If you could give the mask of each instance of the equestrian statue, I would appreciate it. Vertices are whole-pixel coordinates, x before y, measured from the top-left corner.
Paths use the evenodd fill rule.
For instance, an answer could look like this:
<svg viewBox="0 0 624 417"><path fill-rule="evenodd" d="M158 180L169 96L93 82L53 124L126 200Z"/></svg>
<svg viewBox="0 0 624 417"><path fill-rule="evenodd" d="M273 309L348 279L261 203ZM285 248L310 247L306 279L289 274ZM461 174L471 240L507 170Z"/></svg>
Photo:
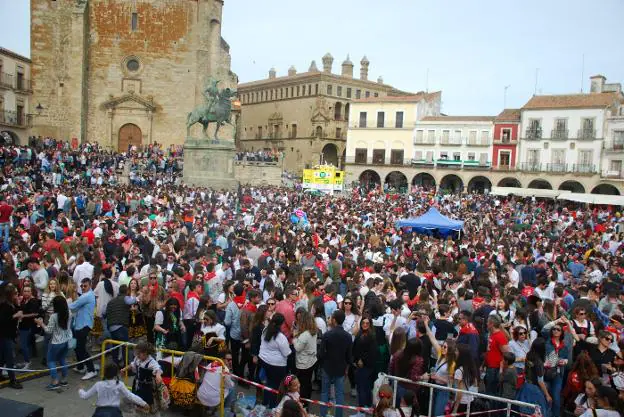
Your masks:
<svg viewBox="0 0 624 417"><path fill-rule="evenodd" d="M236 128L236 127L231 121L232 98L236 96L237 92L235 89L226 88L219 90L217 87L220 81L210 78L203 92L205 103L199 105L188 114L187 119L187 136L190 136L190 129L194 124L199 123L203 126L203 137L209 139L207 131L208 126L212 122L216 123L216 127L213 141L218 142L218 132L221 127L227 123Z"/></svg>

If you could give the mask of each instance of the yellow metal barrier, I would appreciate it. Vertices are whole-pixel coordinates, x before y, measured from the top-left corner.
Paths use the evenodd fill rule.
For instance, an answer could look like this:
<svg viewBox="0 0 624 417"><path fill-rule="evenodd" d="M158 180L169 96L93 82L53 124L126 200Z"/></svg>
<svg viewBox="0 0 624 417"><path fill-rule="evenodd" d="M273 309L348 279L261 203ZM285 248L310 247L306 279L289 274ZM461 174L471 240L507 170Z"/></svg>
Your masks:
<svg viewBox="0 0 624 417"><path fill-rule="evenodd" d="M219 408L220 412L220 417L224 417L224 408L225 376L224 377L225 363L221 358L202 355L204 360L205 360L218 362L221 366L222 370L220 384L220 404ZM117 341L112 339L103 340L101 351L104 352L108 349L107 345L126 345L125 354L125 366L127 367L129 363L129 348L137 345L134 343ZM166 349L156 349L156 351L165 354L171 355L171 378L175 377L175 356L183 357L185 352L177 351ZM103 354L100 359L101 362L100 371L102 378L106 362L106 355ZM126 372L123 379L126 386L131 387L128 383L128 373Z"/></svg>

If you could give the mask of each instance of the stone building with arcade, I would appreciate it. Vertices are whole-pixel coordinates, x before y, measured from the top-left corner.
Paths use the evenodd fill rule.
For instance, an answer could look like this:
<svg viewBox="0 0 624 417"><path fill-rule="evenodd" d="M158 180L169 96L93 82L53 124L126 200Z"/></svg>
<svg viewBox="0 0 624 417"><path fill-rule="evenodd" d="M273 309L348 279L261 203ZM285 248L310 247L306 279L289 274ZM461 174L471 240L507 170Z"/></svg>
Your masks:
<svg viewBox="0 0 624 417"><path fill-rule="evenodd" d="M328 52L322 59L322 69L313 60L306 72L298 73L295 67L291 66L286 75L278 76L274 67L270 70L266 79L239 84L239 96L242 108L238 128L238 144L241 149L247 151L259 151L263 150L280 151L284 156L284 166L286 170L299 172L303 169L322 163L326 163L341 167L344 163L347 133L351 102L358 99L372 99L391 96L405 96L410 94L385 83L381 77L374 81L369 80L370 61L364 56L360 62L360 78L354 78L354 65L348 56L341 65L341 74L335 74L332 70L334 59Z"/></svg>
<svg viewBox="0 0 624 417"><path fill-rule="evenodd" d="M221 36L223 0L134 0L31 0L31 46L33 103L40 104L40 112L33 112L32 134L68 140L75 138L80 142L97 142L107 148L124 151L131 145L164 144L183 144L186 136L186 119L189 112L204 99L203 92L208 77L220 79L219 88L236 87L237 77L230 70L229 46ZM225 128L219 133L224 137L234 137L234 127ZM196 125L190 134L199 136L201 126Z"/></svg>

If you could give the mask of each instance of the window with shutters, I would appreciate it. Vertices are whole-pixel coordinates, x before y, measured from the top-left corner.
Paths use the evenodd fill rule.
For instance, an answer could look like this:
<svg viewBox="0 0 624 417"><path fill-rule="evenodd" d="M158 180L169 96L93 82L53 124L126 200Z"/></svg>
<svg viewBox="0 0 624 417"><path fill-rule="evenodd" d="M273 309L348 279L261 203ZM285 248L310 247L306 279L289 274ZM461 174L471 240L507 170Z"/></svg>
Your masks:
<svg viewBox="0 0 624 417"><path fill-rule="evenodd" d="M461 153L459 152L454 152L453 155L453 160L456 161L461 161Z"/></svg>
<svg viewBox="0 0 624 417"><path fill-rule="evenodd" d="M449 144L450 140L450 130L443 130L442 133L441 143L444 144Z"/></svg>
<svg viewBox="0 0 624 417"><path fill-rule="evenodd" d="M352 94L352 88L347 88L346 91L346 96L347 98L351 98Z"/></svg>
<svg viewBox="0 0 624 417"><path fill-rule="evenodd" d="M385 125L385 113L383 112L378 112L377 115L377 128L383 128Z"/></svg>
<svg viewBox="0 0 624 417"><path fill-rule="evenodd" d="M366 128L367 126L367 112L360 112L359 117L359 127L362 128Z"/></svg>
<svg viewBox="0 0 624 417"><path fill-rule="evenodd" d="M339 97L342 97L342 86L337 86L337 94L335 94Z"/></svg>
<svg viewBox="0 0 624 417"><path fill-rule="evenodd" d="M333 93L333 86L329 84L328 86L327 84L327 95L332 95Z"/></svg>
<svg viewBox="0 0 624 417"><path fill-rule="evenodd" d="M434 144L435 142L435 130L428 130L427 135L427 143L430 144Z"/></svg>
<svg viewBox="0 0 624 417"><path fill-rule="evenodd" d="M397 111L395 117L395 128L403 128L403 120L404 112L400 111Z"/></svg>
<svg viewBox="0 0 624 417"><path fill-rule="evenodd" d="M475 153L473 152L469 152L467 155L467 160L470 161L474 161L476 160Z"/></svg>
<svg viewBox="0 0 624 417"><path fill-rule="evenodd" d="M424 142L424 131L422 130L417 130L416 133L414 143L417 144L423 144Z"/></svg>
<svg viewBox="0 0 624 417"><path fill-rule="evenodd" d="M421 161L423 158L423 152L421 151L415 151L414 155L414 159L417 161Z"/></svg>
<svg viewBox="0 0 624 417"><path fill-rule="evenodd" d="M588 173L593 171L593 150L578 150L578 169L575 171Z"/></svg>
<svg viewBox="0 0 624 417"><path fill-rule="evenodd" d="M355 96L356 99L360 99L361 97L361 91L360 89L356 89Z"/></svg>

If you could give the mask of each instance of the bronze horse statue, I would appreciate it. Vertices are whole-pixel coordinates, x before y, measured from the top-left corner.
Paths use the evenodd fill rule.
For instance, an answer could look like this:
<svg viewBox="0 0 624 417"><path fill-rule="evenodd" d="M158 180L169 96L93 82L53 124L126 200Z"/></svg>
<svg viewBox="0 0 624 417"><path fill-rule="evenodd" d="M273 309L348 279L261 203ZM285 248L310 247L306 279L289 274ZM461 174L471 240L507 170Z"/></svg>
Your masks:
<svg viewBox="0 0 624 417"><path fill-rule="evenodd" d="M203 126L203 134L204 138L208 138L207 129L210 123L216 123L216 127L214 141L218 141L218 132L221 127L227 123L235 127L231 120L231 116L232 98L236 96L237 92L235 89L226 88L218 91L217 85L219 81L212 80L204 92L206 96L206 103L198 105L194 110L187 115L187 136L190 136L190 129L194 124L199 123Z"/></svg>

